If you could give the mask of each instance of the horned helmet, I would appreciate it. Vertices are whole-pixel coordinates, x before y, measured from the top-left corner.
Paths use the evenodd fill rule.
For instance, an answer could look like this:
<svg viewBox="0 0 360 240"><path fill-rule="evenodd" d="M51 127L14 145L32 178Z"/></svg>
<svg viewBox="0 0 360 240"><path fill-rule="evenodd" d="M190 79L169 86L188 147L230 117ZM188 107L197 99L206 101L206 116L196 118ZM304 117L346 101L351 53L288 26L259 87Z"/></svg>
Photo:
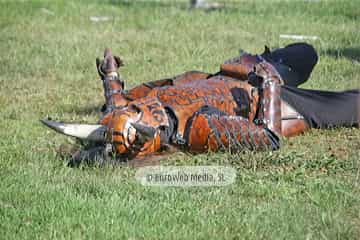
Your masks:
<svg viewBox="0 0 360 240"><path fill-rule="evenodd" d="M104 60L97 59L96 63L99 74L103 83L105 99L105 104L103 108L103 116L98 124L81 124L65 123L54 121L48 118L41 120L42 123L60 133L80 139L94 142L104 146L111 146L112 153L117 154L125 158L131 158L135 156L139 156L158 151L161 147L161 134L165 128L169 127L169 119L166 110L156 97L147 97L135 100L128 99L124 93L124 83L118 72L119 67L124 65L119 57L113 56L110 50L106 49L104 55Z"/></svg>

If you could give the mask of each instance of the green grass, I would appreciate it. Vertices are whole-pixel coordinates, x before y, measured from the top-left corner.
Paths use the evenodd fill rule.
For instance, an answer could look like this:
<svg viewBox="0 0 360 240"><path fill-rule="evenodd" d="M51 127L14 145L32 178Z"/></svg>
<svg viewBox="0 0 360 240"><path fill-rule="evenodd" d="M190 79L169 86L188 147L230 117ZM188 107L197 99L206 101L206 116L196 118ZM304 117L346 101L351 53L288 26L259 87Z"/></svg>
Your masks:
<svg viewBox="0 0 360 240"><path fill-rule="evenodd" d="M335 90L357 88L360 77L360 62L359 1L231 1L225 10L212 12L188 11L185 0L180 2L162 1L156 3L114 0L64 1L0 1L0 239L60 239L64 238L85 239L259 239L357 239L360 235L360 167L360 129L314 130L295 138L285 140L282 149L276 152L246 153L231 156L227 154L208 154L193 156L179 153L172 156L163 164L174 165L232 165L238 172L236 183L227 187L195 188L162 188L142 187L134 178L135 169L121 167L95 167L69 168L56 153L61 144L74 145L74 140L60 135L42 126L38 120L49 115L57 119L80 122L96 122L99 117L99 108L103 102L102 87L95 68L95 57L101 56L104 48L109 47L124 58L126 65L122 70L128 88L142 82L176 75L188 70L217 71L220 63L237 54L240 47L252 52L262 52L264 44L274 47L283 46L293 41L279 38L279 34L318 35L320 39L311 42L320 53L320 60L310 80L302 87ZM109 22L95 23L90 21L89 16L112 16Z"/></svg>

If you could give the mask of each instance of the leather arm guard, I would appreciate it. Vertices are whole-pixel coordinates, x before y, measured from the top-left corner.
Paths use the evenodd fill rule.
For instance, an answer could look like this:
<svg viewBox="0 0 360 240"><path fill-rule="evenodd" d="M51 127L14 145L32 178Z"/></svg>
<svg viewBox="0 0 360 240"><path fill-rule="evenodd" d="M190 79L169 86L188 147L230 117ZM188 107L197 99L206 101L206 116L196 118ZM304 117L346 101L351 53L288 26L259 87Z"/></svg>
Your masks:
<svg viewBox="0 0 360 240"><path fill-rule="evenodd" d="M258 117L254 122L240 116L230 116L213 108L201 109L193 118L187 132L187 141L189 152L204 152L209 150L213 151L224 150L229 150L232 152L239 152L245 148L253 150L258 149L268 149L275 150L280 148L281 119L280 83L281 79L279 75L269 63L263 62L256 65L256 69L255 74L263 78L262 89L262 97Z"/></svg>
<svg viewBox="0 0 360 240"><path fill-rule="evenodd" d="M118 74L118 69L123 66L123 62L118 56L113 56L110 50L106 48L104 55L104 60L96 59L96 64L99 75L103 83L104 94L105 100L105 104L102 109L104 115L112 111L116 108L120 108L126 106L128 102L124 95L124 82L119 73Z"/></svg>

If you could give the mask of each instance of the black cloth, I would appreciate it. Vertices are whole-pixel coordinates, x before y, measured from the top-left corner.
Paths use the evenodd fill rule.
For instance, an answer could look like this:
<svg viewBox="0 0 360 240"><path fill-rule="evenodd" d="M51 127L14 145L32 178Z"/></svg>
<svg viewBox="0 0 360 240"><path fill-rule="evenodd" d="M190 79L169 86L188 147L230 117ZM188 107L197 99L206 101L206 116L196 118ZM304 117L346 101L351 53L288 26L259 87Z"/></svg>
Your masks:
<svg viewBox="0 0 360 240"><path fill-rule="evenodd" d="M283 48L275 49L273 52L266 48L265 52L261 54L261 58L262 57L273 65L279 73L284 81L285 85L293 86L297 86L307 81L312 71L318 60L318 56L314 48L309 44L299 42L301 43L295 43L288 45Z"/></svg>
<svg viewBox="0 0 360 240"><path fill-rule="evenodd" d="M359 126L360 119L359 118L360 90L351 90L340 92L335 92L303 89L284 85L281 88L281 98L291 106L303 116L309 125L310 127L317 128L342 127Z"/></svg>

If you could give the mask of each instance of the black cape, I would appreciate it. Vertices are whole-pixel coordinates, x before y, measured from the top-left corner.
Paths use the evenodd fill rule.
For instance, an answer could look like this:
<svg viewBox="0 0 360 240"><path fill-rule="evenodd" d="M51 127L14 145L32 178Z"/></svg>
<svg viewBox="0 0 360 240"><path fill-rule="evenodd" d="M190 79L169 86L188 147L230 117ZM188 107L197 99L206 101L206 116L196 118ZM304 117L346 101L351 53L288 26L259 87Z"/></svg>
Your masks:
<svg viewBox="0 0 360 240"><path fill-rule="evenodd" d="M360 104L360 90L350 90L341 92L337 92L303 89L284 85L281 89L281 98L302 115L311 128L316 128L344 127L359 126L360 118L359 114Z"/></svg>

